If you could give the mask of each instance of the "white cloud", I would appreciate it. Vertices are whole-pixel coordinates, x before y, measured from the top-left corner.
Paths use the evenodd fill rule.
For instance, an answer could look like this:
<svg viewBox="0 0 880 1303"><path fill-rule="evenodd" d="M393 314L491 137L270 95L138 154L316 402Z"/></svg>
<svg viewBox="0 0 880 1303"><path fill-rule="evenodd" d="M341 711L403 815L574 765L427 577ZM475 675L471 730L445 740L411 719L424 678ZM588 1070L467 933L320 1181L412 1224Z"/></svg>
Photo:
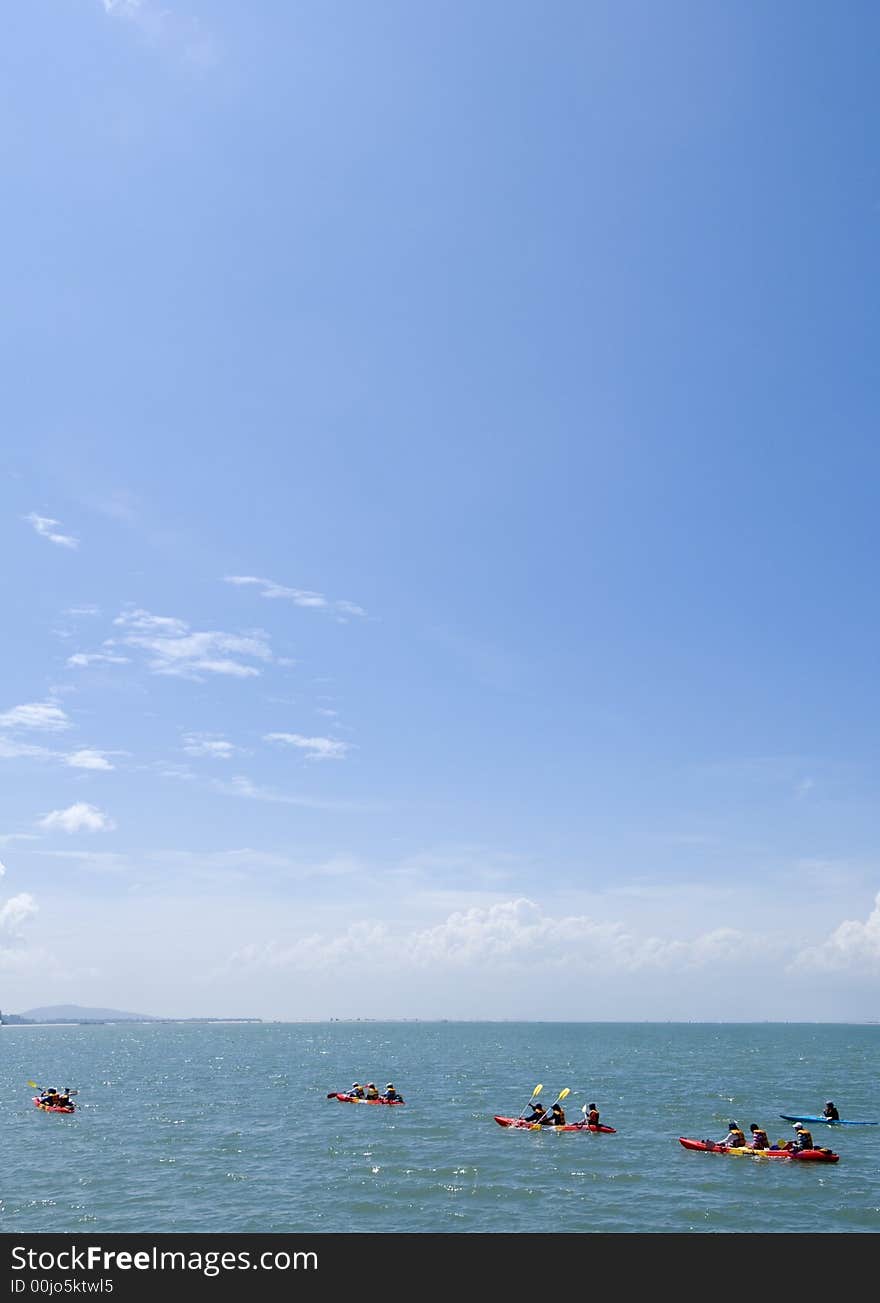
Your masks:
<svg viewBox="0 0 880 1303"><path fill-rule="evenodd" d="M21 893L6 900L0 907L0 929L11 934L16 934L22 923L39 909L33 896L28 893Z"/></svg>
<svg viewBox="0 0 880 1303"><path fill-rule="evenodd" d="M58 545L71 549L76 549L79 545L79 539L75 537L56 532L56 528L60 526L60 522L54 519L41 516L31 511L25 518L39 535Z"/></svg>
<svg viewBox="0 0 880 1303"><path fill-rule="evenodd" d="M273 658L265 633L258 630L244 635L213 631L192 631L186 622L172 617L156 616L142 609L132 609L122 613L114 622L126 631L121 640L124 645L142 649L151 654L147 665L153 673L187 678L199 681L204 673L218 674L242 678L258 676L261 672L256 666L242 663L239 657L265 662Z"/></svg>
<svg viewBox="0 0 880 1303"><path fill-rule="evenodd" d="M100 614L100 609L97 605L91 604L86 604L72 607L66 609L65 614L72 617L95 616Z"/></svg>
<svg viewBox="0 0 880 1303"><path fill-rule="evenodd" d="M233 966L287 968L305 972L354 965L388 972L433 969L479 974L492 971L523 975L541 974L540 981L554 981L559 975L606 976L652 972L695 972L712 968L742 967L778 953L774 939L717 928L688 942L633 935L617 922L601 922L586 916L550 917L532 900L522 898L456 912L439 924L407 933L393 930L383 923L358 923L336 936L310 935L283 946L276 941L239 948L232 957Z"/></svg>
<svg viewBox="0 0 880 1303"><path fill-rule="evenodd" d="M363 608L352 602L344 600L331 600L318 592L283 586L271 580L253 576L226 576L224 581L237 586L255 586L261 589L261 596L265 598L287 600L298 606L329 611L342 617L353 616L365 617L367 613Z"/></svg>
<svg viewBox="0 0 880 1303"><path fill-rule="evenodd" d="M264 740L272 742L279 742L306 751L308 759L343 759L350 749L350 743L324 737L309 737L292 733L278 732L264 735Z"/></svg>
<svg viewBox="0 0 880 1303"><path fill-rule="evenodd" d="M108 653L77 653L70 656L67 661L68 667L84 668L94 663L104 663L121 664L130 663L129 657Z"/></svg>
<svg viewBox="0 0 880 1303"><path fill-rule="evenodd" d="M219 735L192 733L183 735L183 750L188 754L226 760L230 759L238 749L230 742Z"/></svg>
<svg viewBox="0 0 880 1303"><path fill-rule="evenodd" d="M0 860L0 876L3 876L6 872L6 868L4 864Z"/></svg>
<svg viewBox="0 0 880 1303"><path fill-rule="evenodd" d="M81 749L66 756L66 764L72 767L93 770L111 770L115 767L107 758L104 752L92 749Z"/></svg>
<svg viewBox="0 0 880 1303"><path fill-rule="evenodd" d="M58 829L68 833L83 831L95 832L112 830L115 826L114 822L104 813L92 805L84 802L78 802L62 810L52 811L39 821L39 826L49 831Z"/></svg>
<svg viewBox="0 0 880 1303"><path fill-rule="evenodd" d="M17 729L23 728L54 732L62 731L71 727L70 720L61 708L50 702L24 704L13 708L0 715L0 727Z"/></svg>
<svg viewBox="0 0 880 1303"><path fill-rule="evenodd" d="M805 948L796 958L793 967L823 971L849 971L880 975L880 892L877 892L872 910L865 921L847 920L841 923L820 946Z"/></svg>

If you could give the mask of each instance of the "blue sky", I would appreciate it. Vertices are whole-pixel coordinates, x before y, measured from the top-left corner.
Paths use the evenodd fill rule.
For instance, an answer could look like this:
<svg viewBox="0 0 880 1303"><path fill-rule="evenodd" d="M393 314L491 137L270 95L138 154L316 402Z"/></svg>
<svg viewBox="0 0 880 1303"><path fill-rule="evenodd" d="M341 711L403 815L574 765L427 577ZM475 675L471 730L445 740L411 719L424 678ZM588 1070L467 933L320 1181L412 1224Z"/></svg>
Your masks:
<svg viewBox="0 0 880 1303"><path fill-rule="evenodd" d="M175 1015L712 1018L874 1018L880 959L880 870L877 851L876 340L880 159L875 141L877 9L798 3L312 4L129 0L37 0L10 10L3 51L4 408L0 514L5 609L0 710L0 1009L71 1000Z"/></svg>

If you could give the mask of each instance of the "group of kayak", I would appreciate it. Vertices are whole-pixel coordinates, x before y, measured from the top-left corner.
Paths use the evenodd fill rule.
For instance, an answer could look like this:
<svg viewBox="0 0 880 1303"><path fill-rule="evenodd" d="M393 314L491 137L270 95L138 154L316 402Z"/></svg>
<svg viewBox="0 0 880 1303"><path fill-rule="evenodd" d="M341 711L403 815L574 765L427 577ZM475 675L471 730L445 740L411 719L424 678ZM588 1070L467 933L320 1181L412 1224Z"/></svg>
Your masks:
<svg viewBox="0 0 880 1303"><path fill-rule="evenodd" d="M839 1155L829 1148L816 1144L807 1124L821 1124L829 1126L856 1125L879 1125L872 1121L841 1120L834 1101L826 1101L822 1115L779 1115L793 1124L794 1138L771 1144L766 1130L751 1122L749 1139L736 1121L730 1120L728 1133L722 1141L701 1140L679 1137L680 1143L686 1149L725 1154L731 1156L782 1158L802 1161L839 1162Z"/></svg>

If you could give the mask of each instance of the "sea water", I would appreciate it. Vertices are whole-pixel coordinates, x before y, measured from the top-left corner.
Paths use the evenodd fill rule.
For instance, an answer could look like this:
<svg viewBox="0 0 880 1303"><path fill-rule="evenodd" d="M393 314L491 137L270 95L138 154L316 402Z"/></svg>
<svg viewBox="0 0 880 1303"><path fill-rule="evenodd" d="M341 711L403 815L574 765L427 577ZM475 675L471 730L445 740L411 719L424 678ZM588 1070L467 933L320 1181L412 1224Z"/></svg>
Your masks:
<svg viewBox="0 0 880 1303"><path fill-rule="evenodd" d="M773 1140L794 1134L779 1113L816 1113L833 1097L843 1117L880 1118L880 1025L334 1022L317 1024L146 1024L0 1028L0 1232L448 1232L880 1232L880 1128L812 1128L816 1142L841 1154L837 1165L729 1158L683 1150L677 1137L722 1138L730 1119L764 1126ZM508 1131L495 1124L493 1114L518 1114L539 1082L548 1106L565 1086L568 1118L579 1121L581 1105L595 1101L616 1135ZM325 1097L355 1082L394 1083L406 1100L405 1108L352 1106ZM35 1110L28 1079L45 1086L79 1088L78 1111L70 1117Z"/></svg>

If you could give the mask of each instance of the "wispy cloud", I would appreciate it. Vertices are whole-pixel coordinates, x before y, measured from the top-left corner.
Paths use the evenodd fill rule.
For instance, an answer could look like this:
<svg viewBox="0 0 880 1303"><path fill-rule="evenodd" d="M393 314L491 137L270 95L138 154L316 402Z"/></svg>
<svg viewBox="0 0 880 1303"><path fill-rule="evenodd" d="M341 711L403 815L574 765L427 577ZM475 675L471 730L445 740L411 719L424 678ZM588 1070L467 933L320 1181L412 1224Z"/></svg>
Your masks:
<svg viewBox="0 0 880 1303"><path fill-rule="evenodd" d="M343 759L351 748L351 744L341 741L324 737L309 737L294 733L277 732L264 735L264 740L283 744L305 751L307 759Z"/></svg>
<svg viewBox="0 0 880 1303"><path fill-rule="evenodd" d="M177 52L186 60L201 67L211 67L218 61L219 53L216 39L197 18L174 12L149 0L100 0L104 11L110 18L125 22L134 28L151 46Z"/></svg>
<svg viewBox="0 0 880 1303"><path fill-rule="evenodd" d="M320 592L284 586L270 580L253 576L226 576L224 581L237 586L257 586L261 591L261 597L289 601L296 605L302 607L322 610L334 614L344 622L349 617L364 617L368 614L363 608L352 602L345 600L331 600Z"/></svg>
<svg viewBox="0 0 880 1303"><path fill-rule="evenodd" d="M52 702L22 704L0 714L0 727L14 729L30 729L51 732L63 731L71 727L71 722L65 712Z"/></svg>
<svg viewBox="0 0 880 1303"><path fill-rule="evenodd" d="M92 770L111 770L115 767L107 758L107 754L101 751L92 749L81 749L66 756L65 763L71 767Z"/></svg>
<svg viewBox="0 0 880 1303"><path fill-rule="evenodd" d="M68 608L64 613L68 616L76 618L77 617L96 616L100 614L100 608L92 603Z"/></svg>
<svg viewBox="0 0 880 1303"><path fill-rule="evenodd" d="M217 674L242 678L258 676L261 670L236 658L267 662L273 659L266 634L259 630L243 635L214 630L193 632L187 622L174 617L158 616L139 608L132 608L125 611L113 622L125 631L119 641L127 647L141 649L149 653L148 667L152 673L180 677L200 681L204 674ZM104 646L114 646L111 639Z"/></svg>
<svg viewBox="0 0 880 1303"><path fill-rule="evenodd" d="M60 527L60 522L52 518L44 517L32 512L23 518L28 521L39 535L46 538L55 544L70 549L76 549L79 545L79 539L73 536L57 532Z"/></svg>
<svg viewBox="0 0 880 1303"><path fill-rule="evenodd" d="M109 653L77 653L70 656L66 662L69 667L76 668L86 668L95 663L123 664L130 663L130 657Z"/></svg>
<svg viewBox="0 0 880 1303"><path fill-rule="evenodd" d="M113 819L91 804L80 802L61 810L52 811L39 821L39 826L48 831L60 830L69 833L84 831L94 832L112 830L115 826Z"/></svg>
<svg viewBox="0 0 880 1303"><path fill-rule="evenodd" d="M183 735L183 751L190 755L227 760L231 758L239 748L221 736L202 733L191 733Z"/></svg>
<svg viewBox="0 0 880 1303"><path fill-rule="evenodd" d="M45 747L0 736L0 758L5 759L32 758L48 758L54 755L52 751Z"/></svg>
<svg viewBox="0 0 880 1303"><path fill-rule="evenodd" d="M237 776L227 780L213 780L212 787L225 794L268 803L288 805L305 808L331 810L362 810L369 807L361 803L348 802L280 792L254 784L251 780L243 776Z"/></svg>

